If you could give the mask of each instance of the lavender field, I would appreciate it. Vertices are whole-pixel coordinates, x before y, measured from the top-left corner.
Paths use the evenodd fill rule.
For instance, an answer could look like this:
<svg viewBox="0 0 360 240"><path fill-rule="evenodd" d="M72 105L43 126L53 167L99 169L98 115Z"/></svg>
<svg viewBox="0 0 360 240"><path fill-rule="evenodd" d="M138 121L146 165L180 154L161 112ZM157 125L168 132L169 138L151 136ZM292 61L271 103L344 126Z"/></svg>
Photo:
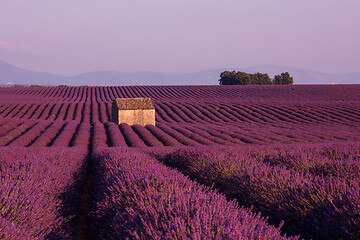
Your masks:
<svg viewBox="0 0 360 240"><path fill-rule="evenodd" d="M315 85L273 86L142 86L120 87L24 87L0 88L0 239L360 239L360 85ZM139 126L123 123L118 126L111 121L111 105L114 98L132 98L151 97L156 111L156 125Z"/></svg>

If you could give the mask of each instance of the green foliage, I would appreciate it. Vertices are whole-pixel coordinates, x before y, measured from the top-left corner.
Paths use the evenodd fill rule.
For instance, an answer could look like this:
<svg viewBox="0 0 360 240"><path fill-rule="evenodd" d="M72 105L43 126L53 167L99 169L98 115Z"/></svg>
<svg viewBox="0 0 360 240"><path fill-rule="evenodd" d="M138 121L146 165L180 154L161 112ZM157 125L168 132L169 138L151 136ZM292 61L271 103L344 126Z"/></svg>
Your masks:
<svg viewBox="0 0 360 240"><path fill-rule="evenodd" d="M251 76L253 86L254 85L267 85L272 84L272 82L269 76L265 72L265 74L260 73L256 73L254 74L250 74Z"/></svg>
<svg viewBox="0 0 360 240"><path fill-rule="evenodd" d="M290 74L287 72L283 73L280 74L282 75L275 75L274 81L273 79L274 84L291 84L295 83L293 81L293 77L290 77Z"/></svg>
<svg viewBox="0 0 360 240"><path fill-rule="evenodd" d="M69 87L66 85L58 85L58 87Z"/></svg>
<svg viewBox="0 0 360 240"><path fill-rule="evenodd" d="M220 74L221 79L219 81L221 86L222 85L246 85L251 84L251 75L244 72L226 71L225 71Z"/></svg>
<svg viewBox="0 0 360 240"><path fill-rule="evenodd" d="M261 85L282 84L293 84L293 79L294 78L290 77L289 72L281 73L281 75L276 75L274 79L275 80L271 80L267 73L257 73L251 74L244 72L229 71L225 71L220 74L219 84L222 85Z"/></svg>

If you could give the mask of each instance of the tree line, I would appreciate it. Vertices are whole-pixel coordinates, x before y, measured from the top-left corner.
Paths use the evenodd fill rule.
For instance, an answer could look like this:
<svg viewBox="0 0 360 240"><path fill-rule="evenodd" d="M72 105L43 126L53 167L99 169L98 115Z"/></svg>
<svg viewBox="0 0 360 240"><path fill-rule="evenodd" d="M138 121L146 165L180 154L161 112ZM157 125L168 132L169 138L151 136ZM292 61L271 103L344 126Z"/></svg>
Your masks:
<svg viewBox="0 0 360 240"><path fill-rule="evenodd" d="M293 79L288 72L281 73L280 75L275 75L274 79L270 78L267 73L263 74L264 73L256 73L252 74L238 71L239 72L233 71L225 71L220 74L219 84L222 85L260 85L283 84L294 84Z"/></svg>

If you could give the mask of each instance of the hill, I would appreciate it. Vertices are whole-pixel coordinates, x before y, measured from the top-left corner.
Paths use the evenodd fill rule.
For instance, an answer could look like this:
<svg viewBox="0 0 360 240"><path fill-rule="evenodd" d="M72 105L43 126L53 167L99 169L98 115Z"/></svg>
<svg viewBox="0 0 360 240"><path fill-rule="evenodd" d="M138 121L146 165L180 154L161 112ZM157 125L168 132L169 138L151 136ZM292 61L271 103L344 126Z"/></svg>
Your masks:
<svg viewBox="0 0 360 240"><path fill-rule="evenodd" d="M14 66L6 62L0 60L0 84L5 85L10 85L7 83L26 85L36 84L43 85L56 85L56 83L62 84L66 84L66 77L49 73L43 72L39 72L28 70Z"/></svg>
<svg viewBox="0 0 360 240"><path fill-rule="evenodd" d="M276 74L287 71L294 77L295 84L327 84L331 83L346 84L355 84L360 83L360 73L340 74L328 74L315 71L287 67L281 66L265 65L248 68L225 68L211 69L188 73L171 73L149 72L146 71L136 72L98 71L84 73L72 76L65 76L53 74L45 72L37 72L17 67L0 60L0 86L6 86L10 83L13 84L28 85L35 84L47 86L51 85L56 86L62 84L72 86L88 85L89 86L120 86L149 85L218 85L218 81L220 73L226 70L234 70L252 73L259 72L268 73L271 78Z"/></svg>

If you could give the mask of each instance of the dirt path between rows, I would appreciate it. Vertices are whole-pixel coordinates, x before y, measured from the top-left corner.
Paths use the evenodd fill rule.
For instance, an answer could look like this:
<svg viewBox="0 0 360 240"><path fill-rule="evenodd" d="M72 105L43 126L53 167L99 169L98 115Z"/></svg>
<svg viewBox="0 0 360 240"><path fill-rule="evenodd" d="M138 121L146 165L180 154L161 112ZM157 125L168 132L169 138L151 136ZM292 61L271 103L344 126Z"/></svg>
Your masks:
<svg viewBox="0 0 360 240"><path fill-rule="evenodd" d="M89 164L88 169L88 171L85 176L85 179L83 188L81 189L80 202L77 216L75 217L73 227L73 234L75 239L78 240L84 240L91 239L89 225L90 227L88 216L89 211L90 213L91 194L90 194L93 178L93 173L91 164Z"/></svg>

